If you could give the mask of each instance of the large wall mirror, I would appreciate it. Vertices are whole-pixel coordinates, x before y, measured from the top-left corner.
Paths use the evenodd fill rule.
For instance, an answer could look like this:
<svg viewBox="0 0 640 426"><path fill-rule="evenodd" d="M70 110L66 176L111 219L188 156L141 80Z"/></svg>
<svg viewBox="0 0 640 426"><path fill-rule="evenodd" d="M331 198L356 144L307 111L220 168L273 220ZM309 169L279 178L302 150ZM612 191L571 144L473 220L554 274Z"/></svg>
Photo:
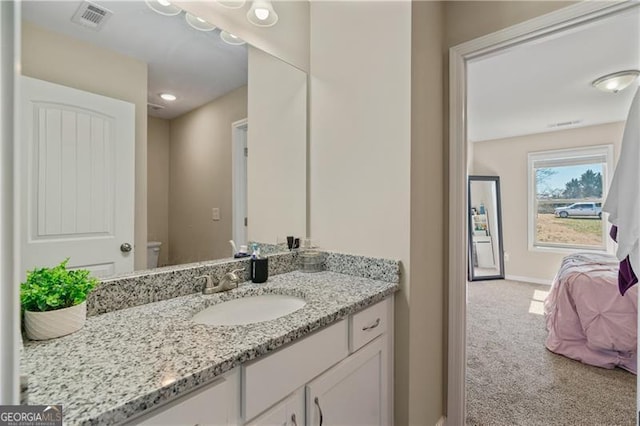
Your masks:
<svg viewBox="0 0 640 426"><path fill-rule="evenodd" d="M468 188L469 202L469 281L504 279L504 262L501 215L500 184L498 176L469 176Z"/></svg>
<svg viewBox="0 0 640 426"><path fill-rule="evenodd" d="M20 179L22 228L21 251L23 272L37 266L50 266L70 256L69 266L91 268L96 275L104 277L157 266L143 261L146 253L159 253L158 267L232 257L231 238L238 246L252 240L272 244L288 235L304 236L306 228L307 73L178 8L176 13L159 13L148 6L157 2L98 0L91 4L80 1L31 1L22 3L22 116L23 165ZM161 98L164 93L175 95L174 101Z"/></svg>

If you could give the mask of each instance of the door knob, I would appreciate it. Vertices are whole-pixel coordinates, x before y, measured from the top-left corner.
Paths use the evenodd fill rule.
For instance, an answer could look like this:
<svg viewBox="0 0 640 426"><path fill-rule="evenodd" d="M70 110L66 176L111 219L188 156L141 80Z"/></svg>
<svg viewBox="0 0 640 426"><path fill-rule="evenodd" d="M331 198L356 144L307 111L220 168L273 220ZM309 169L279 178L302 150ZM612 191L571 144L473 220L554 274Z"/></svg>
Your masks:
<svg viewBox="0 0 640 426"><path fill-rule="evenodd" d="M128 243L122 243L120 247L121 252L122 252L126 253L131 251L132 249L132 245Z"/></svg>

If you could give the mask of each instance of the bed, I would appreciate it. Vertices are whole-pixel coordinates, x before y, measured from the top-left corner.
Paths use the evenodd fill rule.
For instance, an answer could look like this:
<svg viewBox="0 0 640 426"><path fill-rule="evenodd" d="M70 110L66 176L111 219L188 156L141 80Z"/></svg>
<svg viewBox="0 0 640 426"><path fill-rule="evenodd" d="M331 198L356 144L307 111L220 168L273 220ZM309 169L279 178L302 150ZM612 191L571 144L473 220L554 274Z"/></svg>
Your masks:
<svg viewBox="0 0 640 426"><path fill-rule="evenodd" d="M622 296L618 288L618 278L619 262L615 256L589 253L578 253L565 257L544 304L546 326L549 334L546 340L546 348L553 352L588 364L610 369L620 367L637 375L636 347L637 343L637 296L638 286L634 286Z"/></svg>

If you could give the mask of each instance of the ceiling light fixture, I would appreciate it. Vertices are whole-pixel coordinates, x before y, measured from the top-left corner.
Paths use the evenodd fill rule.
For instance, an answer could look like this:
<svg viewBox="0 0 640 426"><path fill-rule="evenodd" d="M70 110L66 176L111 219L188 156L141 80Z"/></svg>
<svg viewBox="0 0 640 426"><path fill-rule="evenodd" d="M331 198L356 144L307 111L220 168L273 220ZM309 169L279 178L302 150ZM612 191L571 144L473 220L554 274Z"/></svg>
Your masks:
<svg viewBox="0 0 640 426"><path fill-rule="evenodd" d="M232 45L240 45L245 44L245 41L234 35L226 31L221 31L220 34L221 39L226 43Z"/></svg>
<svg viewBox="0 0 640 426"><path fill-rule="evenodd" d="M149 8L158 13L167 16L174 16L179 14L183 11L181 8L173 4L167 0L145 0L145 2Z"/></svg>
<svg viewBox="0 0 640 426"><path fill-rule="evenodd" d="M178 98L174 95L169 93L161 93L160 96L163 100L168 101L174 101Z"/></svg>
<svg viewBox="0 0 640 426"><path fill-rule="evenodd" d="M187 12L185 18L188 24L193 28L200 31L213 31L216 27L216 26L199 17L194 15Z"/></svg>
<svg viewBox="0 0 640 426"><path fill-rule="evenodd" d="M632 84L637 79L640 74L640 71L636 70L626 70L603 76L593 81L592 85L602 91L616 93L623 90Z"/></svg>
<svg viewBox="0 0 640 426"><path fill-rule="evenodd" d="M217 3L227 8L232 9L237 9L243 7L246 2L246 0L218 0Z"/></svg>
<svg viewBox="0 0 640 426"><path fill-rule="evenodd" d="M275 11L271 2L267 0L254 0L250 9L247 13L247 19L253 24L257 26L265 27L269 27L275 25L278 20L278 16Z"/></svg>

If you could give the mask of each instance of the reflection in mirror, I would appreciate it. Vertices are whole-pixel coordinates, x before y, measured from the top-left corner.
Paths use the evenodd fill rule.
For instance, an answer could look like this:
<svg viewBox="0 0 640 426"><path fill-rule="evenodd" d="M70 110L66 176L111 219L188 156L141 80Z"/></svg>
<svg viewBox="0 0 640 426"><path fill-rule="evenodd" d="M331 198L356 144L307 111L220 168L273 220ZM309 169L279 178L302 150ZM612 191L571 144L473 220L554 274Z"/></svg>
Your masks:
<svg viewBox="0 0 640 426"><path fill-rule="evenodd" d="M485 176L469 176L468 194L469 198L469 280L472 281L504 278L503 248L501 214L500 190L499 177Z"/></svg>
<svg viewBox="0 0 640 426"><path fill-rule="evenodd" d="M235 239L238 247L250 239L275 244L276 238L291 235L304 236L306 221L306 73L249 45L229 45L220 38L220 29L199 32L189 25L184 12L174 16L159 15L141 1L96 1L109 14L99 29L71 21L82 1L23 1L22 75L61 87L35 88L32 98L22 100L23 116L39 117L25 127L25 163L31 171L20 179L25 194L21 204L26 220L22 232L22 271L59 262L70 255L70 266L89 268L102 277L131 271L139 269L232 257L230 240ZM42 102L45 91L73 88L77 96L91 95L95 98L67 100L63 91ZM117 119L122 109L132 123L130 134L114 136L114 130L124 128ZM115 112L95 112L100 100L108 99ZM174 101L163 100L160 95L169 92L178 98ZM268 228L277 217L283 226ZM253 211L261 214L261 218L249 218ZM133 251L121 249L133 244ZM256 159L246 154L256 151ZM287 170L286 179L278 179Z"/></svg>

